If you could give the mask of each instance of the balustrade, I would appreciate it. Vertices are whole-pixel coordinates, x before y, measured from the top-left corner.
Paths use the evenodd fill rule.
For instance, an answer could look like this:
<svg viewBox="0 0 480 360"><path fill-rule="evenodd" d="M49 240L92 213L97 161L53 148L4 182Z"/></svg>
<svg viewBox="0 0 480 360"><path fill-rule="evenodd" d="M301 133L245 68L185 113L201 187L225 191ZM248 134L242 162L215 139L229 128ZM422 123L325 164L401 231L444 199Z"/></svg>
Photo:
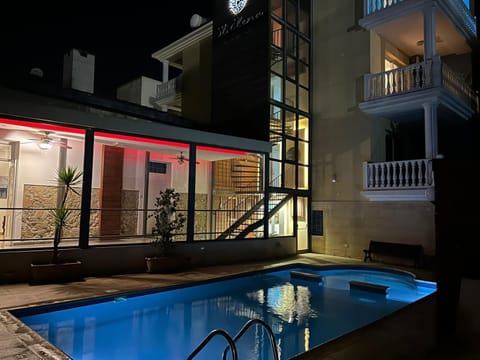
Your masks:
<svg viewBox="0 0 480 360"><path fill-rule="evenodd" d="M414 160L398 161L388 162L364 163L364 190L401 189L408 189L432 187L434 183L432 165L432 161L428 159L418 159Z"/></svg>

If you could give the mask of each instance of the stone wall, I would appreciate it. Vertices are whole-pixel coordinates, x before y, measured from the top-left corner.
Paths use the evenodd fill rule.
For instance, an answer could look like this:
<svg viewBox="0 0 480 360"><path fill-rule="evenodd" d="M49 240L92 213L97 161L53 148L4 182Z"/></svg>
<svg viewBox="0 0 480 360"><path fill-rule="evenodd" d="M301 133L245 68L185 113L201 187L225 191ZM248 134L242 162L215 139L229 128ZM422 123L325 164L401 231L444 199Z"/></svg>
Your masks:
<svg viewBox="0 0 480 360"><path fill-rule="evenodd" d="M21 239L26 239L53 238L55 227L51 213L51 209L56 208L57 194L57 186L36 185L24 184L23 208L31 208L34 210L23 210L22 214L21 235ZM66 207L72 209L72 213L64 230L63 237L79 237L81 198L81 188L77 188L77 194L71 192L67 198ZM122 211L121 235L135 235L137 231L138 214L137 211ZM134 190L123 190L122 197L122 208L127 209L138 209L139 192ZM98 236L99 230L99 211L92 211L90 217L90 236ZM99 189L92 189L91 200L91 207L95 209L99 208Z"/></svg>

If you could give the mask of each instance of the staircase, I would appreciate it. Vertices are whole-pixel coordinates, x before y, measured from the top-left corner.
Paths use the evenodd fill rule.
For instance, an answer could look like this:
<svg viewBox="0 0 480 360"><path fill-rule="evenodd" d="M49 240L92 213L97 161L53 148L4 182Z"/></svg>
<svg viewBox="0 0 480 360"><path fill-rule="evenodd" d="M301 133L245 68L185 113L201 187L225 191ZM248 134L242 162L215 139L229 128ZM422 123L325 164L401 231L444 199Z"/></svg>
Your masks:
<svg viewBox="0 0 480 360"><path fill-rule="evenodd" d="M217 237L217 239L230 239L253 238L258 237L256 231L263 227L264 213L264 197L262 196L249 209L244 211L230 226ZM268 200L268 218L271 218L284 204L290 200L292 196L291 194L277 193L271 193ZM248 208L248 206L241 206L244 208ZM263 236L263 229L260 234Z"/></svg>

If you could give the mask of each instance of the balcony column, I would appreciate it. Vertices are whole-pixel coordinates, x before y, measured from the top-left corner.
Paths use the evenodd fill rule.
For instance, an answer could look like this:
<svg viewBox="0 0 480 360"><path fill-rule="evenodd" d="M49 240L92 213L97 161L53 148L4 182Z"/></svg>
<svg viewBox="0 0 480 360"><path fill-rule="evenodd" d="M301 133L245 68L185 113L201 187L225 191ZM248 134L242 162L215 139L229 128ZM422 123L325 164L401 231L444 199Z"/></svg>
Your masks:
<svg viewBox="0 0 480 360"><path fill-rule="evenodd" d="M436 102L423 103L424 113L425 135L425 159L431 159L436 158L438 154L438 142L437 119L437 115L438 103Z"/></svg>
<svg viewBox="0 0 480 360"><path fill-rule="evenodd" d="M162 66L162 83L167 83L169 80L169 61L167 60L161 60ZM161 107L161 111L166 112L168 111L168 107L166 105L162 105Z"/></svg>
<svg viewBox="0 0 480 360"><path fill-rule="evenodd" d="M436 14L436 10L434 6L430 6L423 9L424 21L424 60L431 59L436 55L436 20L435 18Z"/></svg>

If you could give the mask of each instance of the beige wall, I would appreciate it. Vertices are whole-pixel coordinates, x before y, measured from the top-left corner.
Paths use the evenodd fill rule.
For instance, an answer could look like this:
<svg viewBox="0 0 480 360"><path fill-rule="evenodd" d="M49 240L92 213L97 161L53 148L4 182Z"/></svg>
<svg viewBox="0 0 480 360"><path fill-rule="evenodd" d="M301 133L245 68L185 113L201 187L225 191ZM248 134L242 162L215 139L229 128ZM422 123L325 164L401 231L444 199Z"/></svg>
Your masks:
<svg viewBox="0 0 480 360"><path fill-rule="evenodd" d="M313 202L313 210L322 210L324 215L324 236L312 236L312 250L315 252L361 259L363 255L363 249L368 248L369 240L403 243L418 243L423 245L425 254L433 256L435 251L434 232L435 228L434 217L434 205L427 202L353 202Z"/></svg>
<svg viewBox="0 0 480 360"><path fill-rule="evenodd" d="M370 116L360 111L358 105L363 99L363 75L382 70L385 45L381 39L368 31L347 31L355 22L355 11L351 0L314 1L313 22L315 44L313 56L314 66L313 119L312 187L313 210L324 210L324 236L312 236L312 250L316 252L362 259L364 250L370 240L423 244L426 253L434 255L434 215L433 204L426 202L370 202L360 194L363 189L363 161L385 161L385 129L389 128L389 120ZM336 183L331 181L335 175Z"/></svg>
<svg viewBox="0 0 480 360"><path fill-rule="evenodd" d="M211 119L211 67L212 61L211 57L212 45L211 39L207 39L186 49L183 54L183 79L182 102L182 116L191 119L196 120L201 123L209 123Z"/></svg>

